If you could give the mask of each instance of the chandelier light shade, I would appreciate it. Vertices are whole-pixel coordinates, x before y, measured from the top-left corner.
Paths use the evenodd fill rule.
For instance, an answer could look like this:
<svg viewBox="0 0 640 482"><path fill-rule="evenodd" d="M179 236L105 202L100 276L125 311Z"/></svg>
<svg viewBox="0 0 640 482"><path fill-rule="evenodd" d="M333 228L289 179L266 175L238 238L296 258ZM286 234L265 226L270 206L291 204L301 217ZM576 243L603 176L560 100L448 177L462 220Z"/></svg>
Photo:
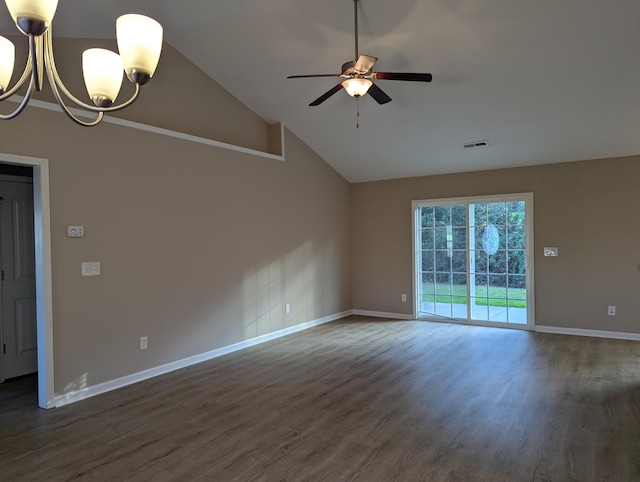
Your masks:
<svg viewBox="0 0 640 482"><path fill-rule="evenodd" d="M25 95L15 111L6 115L0 114L0 121L14 118L22 112L31 98L34 91L41 91L45 74L55 98L67 116L80 125L87 126L97 125L103 118L104 114L126 108L138 98L141 86L152 78L160 58L163 36L162 26L154 20L139 14L126 14L117 19L116 32L119 54L105 49L88 49L82 55L82 66L85 85L92 104L86 103L74 96L65 86L60 78L55 63L52 40L52 23L59 0L5 0L7 7L19 30L28 37L29 53L25 68L20 78L13 87L9 87L15 61L15 46L7 39L0 36L0 102L14 96L28 82ZM119 104L114 105L122 84L123 72L135 87L135 91L129 99ZM67 105L66 100L86 111L96 114L96 119L89 121L81 120Z"/></svg>
<svg viewBox="0 0 640 482"><path fill-rule="evenodd" d="M163 31L162 26L153 19L135 14L127 14L118 18L116 24L116 31L118 48L124 64L124 69L129 79L133 82L145 83L153 76L159 60L161 51Z"/></svg>
<svg viewBox="0 0 640 482"><path fill-rule="evenodd" d="M14 21L20 30L25 34L42 35L51 24L57 8L58 0L5 0L8 9Z"/></svg>
<svg viewBox="0 0 640 482"><path fill-rule="evenodd" d="M372 84L371 80L363 78L350 78L341 83L342 85L349 95L357 99L358 98L367 93Z"/></svg>
<svg viewBox="0 0 640 482"><path fill-rule="evenodd" d="M15 60L15 47L13 43L4 37L0 37L0 94L4 93L8 86L12 76Z"/></svg>
<svg viewBox="0 0 640 482"><path fill-rule="evenodd" d="M84 51L82 59L83 61L83 75L87 91L94 104L98 106L109 106L114 102L121 88L123 75L123 62L120 56L114 52L105 49L93 48Z"/></svg>

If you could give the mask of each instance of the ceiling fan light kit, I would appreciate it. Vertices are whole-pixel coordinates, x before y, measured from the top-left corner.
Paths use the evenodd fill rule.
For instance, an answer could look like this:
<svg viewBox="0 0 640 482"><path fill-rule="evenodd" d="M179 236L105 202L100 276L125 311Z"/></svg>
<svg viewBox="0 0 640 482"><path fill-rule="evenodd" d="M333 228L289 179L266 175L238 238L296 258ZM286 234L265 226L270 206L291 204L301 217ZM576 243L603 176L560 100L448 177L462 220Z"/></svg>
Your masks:
<svg viewBox="0 0 640 482"><path fill-rule="evenodd" d="M348 94L356 99L366 94L369 89L373 83L371 80L362 78L351 78L342 82L341 84Z"/></svg>
<svg viewBox="0 0 640 482"><path fill-rule="evenodd" d="M355 60L344 63L340 74L328 74L296 75L286 77L288 78L337 77L346 79L309 104L309 106L317 106L342 89L357 100L368 92L378 104L384 104L393 100L374 83L372 79L381 80L397 80L419 82L432 82L432 75L428 73L381 72L371 71L378 58L367 55L360 55L358 50L358 0L354 0Z"/></svg>
<svg viewBox="0 0 640 482"><path fill-rule="evenodd" d="M152 78L159 61L162 46L163 30L161 25L151 18L135 14L128 14L117 18L116 33L119 54L105 49L89 49L84 52L82 58L85 86L93 105L85 103L74 96L64 85L58 73L55 63L52 41L51 25L57 8L58 0L5 0L6 5L18 29L28 38L29 50L26 66L20 78L14 86L9 88L15 61L15 46L6 38L0 36L0 101L8 99L14 95L29 81L26 93L15 111L6 115L0 115L0 120L13 119L23 111L35 91L42 91L45 72L55 98L65 114L75 122L83 126L95 126L103 119L104 113L118 111L131 105L139 97L140 87ZM122 84L123 72L135 87L135 92L128 100L118 105L114 105ZM64 98L86 111L97 114L93 121L84 121L77 117L66 104Z"/></svg>

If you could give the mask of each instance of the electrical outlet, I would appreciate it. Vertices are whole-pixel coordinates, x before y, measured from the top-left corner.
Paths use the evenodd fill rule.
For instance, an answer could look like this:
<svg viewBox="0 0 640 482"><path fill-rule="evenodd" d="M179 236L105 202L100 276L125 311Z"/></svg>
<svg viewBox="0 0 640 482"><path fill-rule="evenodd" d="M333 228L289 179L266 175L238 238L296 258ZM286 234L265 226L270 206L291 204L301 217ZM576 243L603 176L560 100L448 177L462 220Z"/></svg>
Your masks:
<svg viewBox="0 0 640 482"><path fill-rule="evenodd" d="M401 300L402 302L406 302L407 300L407 296L406 294L402 294L401 296Z"/></svg>
<svg viewBox="0 0 640 482"><path fill-rule="evenodd" d="M291 305L289 304L285 304L285 312L286 314L290 314L291 310Z"/></svg>
<svg viewBox="0 0 640 482"><path fill-rule="evenodd" d="M140 337L140 350L146 350L148 346L148 337L146 336L142 336L144 337Z"/></svg>
<svg viewBox="0 0 640 482"><path fill-rule="evenodd" d="M611 305L609 306L608 307L608 315L611 316L615 316L616 314L616 306Z"/></svg>

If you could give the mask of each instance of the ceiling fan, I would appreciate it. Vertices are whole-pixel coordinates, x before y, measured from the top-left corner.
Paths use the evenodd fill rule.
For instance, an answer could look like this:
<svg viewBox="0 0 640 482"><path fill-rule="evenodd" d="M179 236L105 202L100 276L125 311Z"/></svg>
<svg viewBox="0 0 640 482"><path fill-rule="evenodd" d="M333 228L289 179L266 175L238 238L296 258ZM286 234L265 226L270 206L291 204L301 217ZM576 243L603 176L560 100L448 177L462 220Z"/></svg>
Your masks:
<svg viewBox="0 0 640 482"><path fill-rule="evenodd" d="M309 106L318 106L344 87L348 94L357 99L368 92L379 104L386 104L392 100L387 94L374 83L371 79L384 80L397 80L419 82L432 82L432 74L428 73L375 72L371 71L378 58L367 55L360 55L358 51L358 13L357 0L353 0L354 4L355 57L356 60L343 63L340 74L328 74L294 75L286 78L338 77L346 79L309 104Z"/></svg>

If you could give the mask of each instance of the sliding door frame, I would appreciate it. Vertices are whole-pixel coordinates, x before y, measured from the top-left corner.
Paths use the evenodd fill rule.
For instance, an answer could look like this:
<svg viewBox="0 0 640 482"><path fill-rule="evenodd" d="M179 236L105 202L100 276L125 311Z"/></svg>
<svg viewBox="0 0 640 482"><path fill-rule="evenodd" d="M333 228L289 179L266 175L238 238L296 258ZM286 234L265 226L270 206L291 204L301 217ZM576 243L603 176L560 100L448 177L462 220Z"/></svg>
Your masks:
<svg viewBox="0 0 640 482"><path fill-rule="evenodd" d="M454 198L442 198L414 200L411 204L412 228L412 285L414 302L413 307L413 318L422 320L468 324L473 325L529 330L535 330L534 249L534 220L533 192L462 197ZM418 229L422 225L419 216L419 209L426 204L440 206L465 204L468 216L469 210L468 204L475 204L516 201L517 200L525 200L526 264L526 286L527 324L522 324L476 320L471 320L470 313L469 283L471 275L469 268L469 254L474 242L471 238L471 231L469 227L469 222L467 218L467 311L468 315L466 320L455 318L450 319L435 316L431 317L419 316L420 297L418 295L418 278L421 273L421 257L417 256L420 251Z"/></svg>

